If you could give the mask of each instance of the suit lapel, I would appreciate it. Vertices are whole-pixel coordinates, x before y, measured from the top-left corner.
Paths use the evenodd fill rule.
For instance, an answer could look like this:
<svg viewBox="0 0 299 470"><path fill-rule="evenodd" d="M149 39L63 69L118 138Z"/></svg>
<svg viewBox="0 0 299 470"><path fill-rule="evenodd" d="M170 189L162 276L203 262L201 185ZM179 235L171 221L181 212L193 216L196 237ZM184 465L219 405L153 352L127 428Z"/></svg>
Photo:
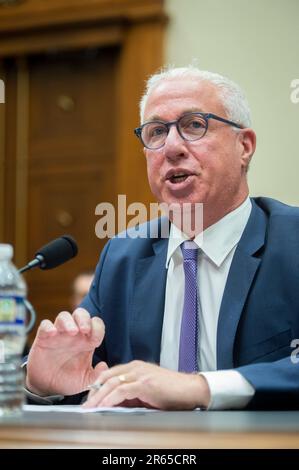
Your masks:
<svg viewBox="0 0 299 470"><path fill-rule="evenodd" d="M158 239L153 244L153 252L152 256L141 259L137 263L131 313L130 333L133 356L151 362L159 363L160 357L161 338L164 310L166 279L166 260L168 243L168 239Z"/></svg>
<svg viewBox="0 0 299 470"><path fill-rule="evenodd" d="M235 336L242 311L249 291L260 263L261 259L255 256L264 244L266 228L266 217L263 211L252 201L252 211L246 227L235 252L229 273L221 305L219 316L217 331L217 369L228 369L233 367L233 351Z"/></svg>

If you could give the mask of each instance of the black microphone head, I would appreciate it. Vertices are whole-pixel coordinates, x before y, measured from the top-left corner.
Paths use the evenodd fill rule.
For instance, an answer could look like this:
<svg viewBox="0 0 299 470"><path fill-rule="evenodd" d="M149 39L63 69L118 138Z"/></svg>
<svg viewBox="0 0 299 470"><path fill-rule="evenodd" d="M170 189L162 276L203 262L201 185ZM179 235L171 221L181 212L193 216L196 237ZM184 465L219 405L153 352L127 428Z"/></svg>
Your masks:
<svg viewBox="0 0 299 470"><path fill-rule="evenodd" d="M40 269L50 269L55 267L69 260L77 255L78 249L76 241L69 235L65 235L52 241L38 250L34 256L40 260Z"/></svg>

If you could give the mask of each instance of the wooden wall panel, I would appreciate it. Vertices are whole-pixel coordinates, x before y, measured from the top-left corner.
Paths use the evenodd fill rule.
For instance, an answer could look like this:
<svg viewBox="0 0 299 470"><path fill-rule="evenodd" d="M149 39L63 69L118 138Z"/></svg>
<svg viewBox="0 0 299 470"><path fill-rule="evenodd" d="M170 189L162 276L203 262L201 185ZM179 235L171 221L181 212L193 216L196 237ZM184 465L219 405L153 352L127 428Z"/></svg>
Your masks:
<svg viewBox="0 0 299 470"><path fill-rule="evenodd" d="M3 211L0 215L2 218L2 224L3 228L1 241L8 243L12 243L15 248L16 238L16 155L17 143L16 139L17 131L17 89L18 69L16 61L12 60L6 60L2 62L3 74L5 82L5 88L6 98L4 106L4 115L2 121L2 128L1 132L4 137L3 145L5 154L4 158L3 173L4 192Z"/></svg>
<svg viewBox="0 0 299 470"><path fill-rule="evenodd" d="M28 62L30 81L29 92L30 96L28 150L28 198L27 251L32 257L37 247L54 238L69 233L76 238L79 248L78 257L55 270L46 272L34 271L29 277L30 296L33 296L35 305L40 305L44 315L46 310L52 320L62 306L59 299L64 300L67 307L71 283L78 273L87 269L94 269L104 242L95 236L95 207L100 201L114 203L117 193L114 176L116 172L115 159L115 67L118 57L118 48L101 48L95 50L58 53L33 57ZM57 297L56 309L51 307L53 303L47 300Z"/></svg>
<svg viewBox="0 0 299 470"><path fill-rule="evenodd" d="M31 79L30 126L30 166L35 170L44 167L50 168L60 166L72 165L76 166L92 162L97 165L102 159L98 157L111 151L111 144L115 136L115 90L111 88L115 80L115 65L117 60L118 52L115 48L98 48L87 51L78 51L71 53L61 53L44 56L36 56L30 61Z"/></svg>

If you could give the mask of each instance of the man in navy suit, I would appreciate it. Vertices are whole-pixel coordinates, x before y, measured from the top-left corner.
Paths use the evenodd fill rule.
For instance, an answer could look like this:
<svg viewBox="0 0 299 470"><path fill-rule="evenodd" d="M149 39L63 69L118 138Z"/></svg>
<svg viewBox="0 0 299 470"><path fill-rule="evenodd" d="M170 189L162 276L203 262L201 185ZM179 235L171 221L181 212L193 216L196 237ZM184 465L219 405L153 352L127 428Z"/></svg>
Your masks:
<svg viewBox="0 0 299 470"><path fill-rule="evenodd" d="M152 77L141 103L141 127L135 130L144 148L150 187L158 202L191 208L191 216L197 203L203 204L203 232L187 231L174 220L156 219L148 224L149 233L159 233L165 224L171 225L169 237L142 238L116 237L109 241L102 253L89 294L73 313L61 312L53 323L47 320L42 321L30 353L27 368L27 389L34 395L42 397L54 395L63 402L79 403L91 388L84 406L140 405L162 409L229 409L233 408L270 409L299 408L299 364L294 345L299 337L299 210L267 198L249 199L247 172L255 147L255 133L251 128L249 108L239 86L222 76L190 67L168 70ZM197 279L195 369L186 373L180 369L180 339L186 289L181 245L187 240L197 249L196 272Z"/></svg>

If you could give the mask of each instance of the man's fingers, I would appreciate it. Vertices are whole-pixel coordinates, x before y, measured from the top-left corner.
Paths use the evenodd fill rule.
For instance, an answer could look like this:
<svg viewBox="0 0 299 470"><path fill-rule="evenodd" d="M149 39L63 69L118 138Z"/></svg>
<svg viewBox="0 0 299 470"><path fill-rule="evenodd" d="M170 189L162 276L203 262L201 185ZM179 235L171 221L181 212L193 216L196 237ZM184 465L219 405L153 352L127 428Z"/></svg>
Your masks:
<svg viewBox="0 0 299 470"><path fill-rule="evenodd" d="M64 312L60 312L56 318L54 325L60 333L67 333L72 336L77 334L79 331L79 329L72 316L69 312L63 311Z"/></svg>
<svg viewBox="0 0 299 470"><path fill-rule="evenodd" d="M142 361L134 360L129 363L125 364L117 365L110 368L101 372L99 376L98 375L98 380L102 383L104 383L111 378L115 376L119 377L120 376L131 377L130 381L131 380L137 376L140 375L141 371L144 366L145 363Z"/></svg>
<svg viewBox="0 0 299 470"><path fill-rule="evenodd" d="M90 407L97 406L97 404L104 400L106 396L111 394L113 390L128 384L136 383L136 376L133 374L128 373L119 375L114 375L108 378L103 382L100 378L102 374L98 377L94 384L94 388L91 384L91 389L89 393L88 399L85 406Z"/></svg>
<svg viewBox="0 0 299 470"><path fill-rule="evenodd" d="M44 339L48 337L53 336L57 333L57 329L56 328L50 320L44 319L46 320L42 320L38 329L37 334L37 338L42 339Z"/></svg>
<svg viewBox="0 0 299 470"><path fill-rule="evenodd" d="M97 379L98 375L102 372L106 370L108 370L108 366L106 362L103 361L99 363L95 366L93 373L94 371L95 380Z"/></svg>
<svg viewBox="0 0 299 470"><path fill-rule="evenodd" d="M120 404L126 400L140 399L140 396L142 392L142 385L138 382L131 382L133 383L124 384L116 388L100 402L95 406L111 407L116 406Z"/></svg>
<svg viewBox="0 0 299 470"><path fill-rule="evenodd" d="M96 342L99 346L101 344L105 334L105 326L103 321L98 317L93 317L91 320L91 336L92 340Z"/></svg>
<svg viewBox="0 0 299 470"><path fill-rule="evenodd" d="M108 366L106 362L102 361L103 362L98 363L92 371L91 376L90 374L89 385L91 385L95 383L95 382L99 383L98 378L99 374L105 370L109 369L108 368ZM92 388L91 391L93 391Z"/></svg>
<svg viewBox="0 0 299 470"><path fill-rule="evenodd" d="M102 385L98 391L91 390L91 391L88 396L87 400L83 406L86 407L93 407L97 406L99 402L101 402L106 395L110 393L115 387L119 386L120 383L117 377L113 377L106 381L104 385Z"/></svg>
<svg viewBox="0 0 299 470"><path fill-rule="evenodd" d="M84 334L88 335L90 334L92 325L91 324L91 318L87 310L86 310L82 308L79 308L75 309L72 316L74 320L80 331Z"/></svg>
<svg viewBox="0 0 299 470"><path fill-rule="evenodd" d="M98 317L91 318L88 312L85 309L79 308L74 311L72 315L69 312L65 311L59 313L55 320L54 325L48 320L46 320L40 325L41 332L40 334L44 337L55 333L66 333L71 336L74 336L80 333L87 336L91 341L97 345L100 345L103 339L105 332L105 327L103 321ZM102 368L99 372L103 370L106 368Z"/></svg>
<svg viewBox="0 0 299 470"><path fill-rule="evenodd" d="M116 406L122 403L126 400L140 399L140 396L142 392L142 384L136 382L124 383L120 383L117 377L113 377L102 386L100 390L96 393L90 396L83 406L86 408L102 406L105 407L111 407Z"/></svg>

